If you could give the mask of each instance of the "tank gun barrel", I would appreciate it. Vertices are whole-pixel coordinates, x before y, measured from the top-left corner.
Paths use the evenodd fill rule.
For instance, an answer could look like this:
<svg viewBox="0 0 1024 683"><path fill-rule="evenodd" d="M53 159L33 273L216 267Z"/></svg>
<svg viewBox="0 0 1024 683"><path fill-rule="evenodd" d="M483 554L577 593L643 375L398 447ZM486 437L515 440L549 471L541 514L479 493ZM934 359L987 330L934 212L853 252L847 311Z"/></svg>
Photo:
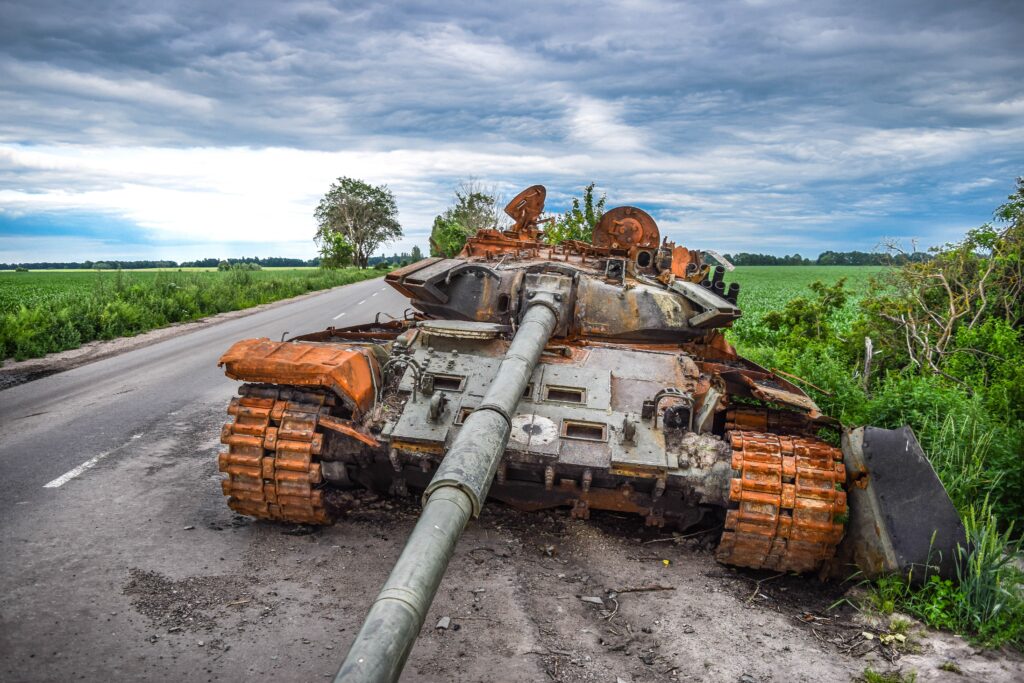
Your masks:
<svg viewBox="0 0 1024 683"><path fill-rule="evenodd" d="M524 312L517 331L479 407L468 416L425 492L423 511L388 579L372 606L336 677L335 681L388 682L397 680L419 632L458 540L471 516L478 516L510 436L511 419L547 342L556 330L571 281L565 276L540 274L528 278Z"/></svg>

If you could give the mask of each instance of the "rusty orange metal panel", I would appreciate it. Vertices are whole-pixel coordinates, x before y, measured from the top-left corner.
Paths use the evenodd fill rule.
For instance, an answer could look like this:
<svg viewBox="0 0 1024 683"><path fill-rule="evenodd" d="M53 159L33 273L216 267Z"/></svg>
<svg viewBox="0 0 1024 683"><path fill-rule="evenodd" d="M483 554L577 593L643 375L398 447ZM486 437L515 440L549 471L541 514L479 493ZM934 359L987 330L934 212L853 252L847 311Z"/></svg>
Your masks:
<svg viewBox="0 0 1024 683"><path fill-rule="evenodd" d="M319 424L324 427L340 433L355 439L373 448L380 448L381 444L373 434L357 426L349 421L333 418L329 416L322 416L319 420Z"/></svg>
<svg viewBox="0 0 1024 683"><path fill-rule="evenodd" d="M367 349L291 342L275 342L266 338L244 340L236 343L220 358L219 365L225 367L225 373L229 378L250 382L330 388L358 417L373 407L375 393L374 385L379 372L376 361Z"/></svg>
<svg viewBox="0 0 1024 683"><path fill-rule="evenodd" d="M677 277L682 278L686 278L687 274L687 267L692 261L689 250L685 247L681 246L677 246L672 250L671 273Z"/></svg>

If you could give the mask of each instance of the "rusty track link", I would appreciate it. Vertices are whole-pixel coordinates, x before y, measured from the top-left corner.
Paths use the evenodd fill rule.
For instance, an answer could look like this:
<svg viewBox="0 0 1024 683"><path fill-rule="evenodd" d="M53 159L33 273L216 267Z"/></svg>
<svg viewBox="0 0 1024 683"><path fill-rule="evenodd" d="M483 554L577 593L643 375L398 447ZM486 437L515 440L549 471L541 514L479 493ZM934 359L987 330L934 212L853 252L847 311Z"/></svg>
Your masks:
<svg viewBox="0 0 1024 683"><path fill-rule="evenodd" d="M240 396L232 399L227 412L234 418L223 426L221 442L229 447L218 455L219 470L229 475L222 482L222 491L228 498L229 507L239 513L260 518L311 524L331 524L333 517L324 505L319 455L323 448L323 434L317 430L320 415L329 415L335 402L333 396L319 392L246 384L239 389Z"/></svg>
<svg viewBox="0 0 1024 683"><path fill-rule="evenodd" d="M764 433L735 431L728 434L733 449L732 462L734 477L730 483L730 500L739 506L727 512L725 529L715 558L724 563L747 567L800 572L815 570L832 557L843 535L847 496L840 485L846 480L841 451L815 438L784 436Z"/></svg>

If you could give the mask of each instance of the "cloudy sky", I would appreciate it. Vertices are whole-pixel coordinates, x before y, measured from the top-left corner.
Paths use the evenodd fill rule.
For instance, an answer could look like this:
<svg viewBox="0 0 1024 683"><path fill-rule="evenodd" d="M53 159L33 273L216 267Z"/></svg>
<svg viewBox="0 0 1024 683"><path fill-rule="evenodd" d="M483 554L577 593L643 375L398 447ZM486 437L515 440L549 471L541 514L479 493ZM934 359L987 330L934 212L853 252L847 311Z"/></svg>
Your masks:
<svg viewBox="0 0 1024 683"><path fill-rule="evenodd" d="M508 196L531 183L548 185L548 210L560 210L591 179L608 194L609 205L634 204L650 210L665 234L694 247L815 255L825 249L872 249L882 237L916 238L926 245L949 240L988 219L1024 170L1024 1L762 0L492 3L271 2L1 1L0 16L0 261L271 255L312 257L313 209L332 179L345 174L388 186L395 192L406 237L387 252L426 246L430 225L460 179L475 176Z"/></svg>

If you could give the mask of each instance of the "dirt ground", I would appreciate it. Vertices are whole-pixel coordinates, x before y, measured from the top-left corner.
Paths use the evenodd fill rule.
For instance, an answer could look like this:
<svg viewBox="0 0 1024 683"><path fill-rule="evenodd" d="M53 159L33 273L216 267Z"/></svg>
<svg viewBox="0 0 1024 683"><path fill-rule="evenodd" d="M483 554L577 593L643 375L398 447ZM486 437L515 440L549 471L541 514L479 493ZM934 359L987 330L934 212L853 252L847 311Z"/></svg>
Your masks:
<svg viewBox="0 0 1024 683"><path fill-rule="evenodd" d="M0 603L0 679L12 681L72 680L310 681L331 679L415 521L416 505L361 495L349 515L331 528L313 529L253 521L228 511L221 495L215 461L223 409L219 397L155 419L124 454L112 456L81 477L39 499L29 491L3 527L0 573L5 587ZM1008 681L1024 679L1024 663L1017 653L980 652L959 638L912 629L904 653L880 644L885 624L868 622L851 607L827 608L850 594L848 585L819 583L816 579L737 570L716 564L703 538L650 542L663 537L635 519L597 514L587 523L560 513L523 514L492 504L465 532L405 670L405 681L684 681L779 682L855 680L864 670L916 672L918 681ZM451 620L447 629L435 628L444 616Z"/></svg>
<svg viewBox="0 0 1024 683"><path fill-rule="evenodd" d="M411 656L403 680L416 681L767 681L855 680L865 670L915 672L919 681L1018 681L1023 671L1019 657L978 652L959 638L930 633L915 624L906 644L887 647L878 639L887 633L885 620L863 617L849 606L828 609L845 597L856 599L848 587L807 578L731 569L714 562L708 544L699 539L660 543L636 521L604 515L589 522L576 521L563 514L522 514L496 505L465 535ZM217 661L239 638L252 641L258 632L293 625L308 633L280 645L289 657L271 655L269 664L251 666L246 674L302 681L331 674L415 520L416 508L366 495L348 520L330 529L282 528L234 516L227 528L210 521L206 529L258 538L244 558L245 576L197 576L178 580L133 567L122 590L153 630L152 639L168 638L181 645L207 648L207 655ZM939 668L952 663L960 674ZM435 627L446 616L448 629Z"/></svg>

